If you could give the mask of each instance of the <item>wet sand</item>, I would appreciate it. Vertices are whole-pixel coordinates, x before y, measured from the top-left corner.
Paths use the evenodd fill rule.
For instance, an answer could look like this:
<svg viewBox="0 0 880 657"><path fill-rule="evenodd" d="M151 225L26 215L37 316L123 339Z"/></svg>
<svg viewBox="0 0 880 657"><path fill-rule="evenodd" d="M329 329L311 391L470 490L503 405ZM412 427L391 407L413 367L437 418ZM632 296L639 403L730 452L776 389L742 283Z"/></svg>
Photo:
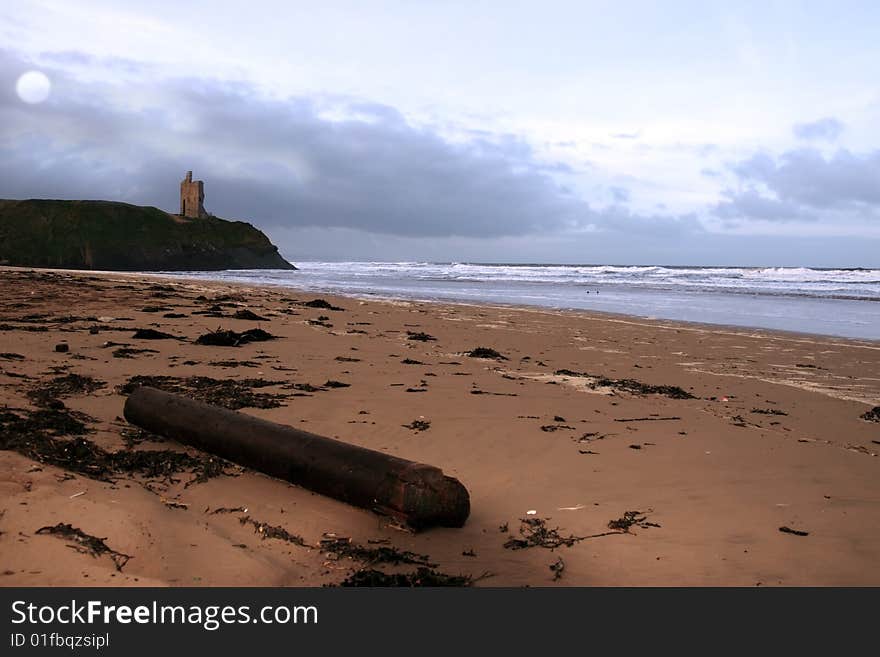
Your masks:
<svg viewBox="0 0 880 657"><path fill-rule="evenodd" d="M433 572L474 577L476 586L880 585L880 424L860 417L880 403L880 343L697 325L577 312L321 297L340 310L305 306L317 296L295 290L246 287L115 274L4 270L0 276L0 444L0 585L190 585L321 586L367 572L410 573L430 562ZM461 480L470 491L472 510L466 526L411 533L391 520L242 468L217 463L202 453L137 431L123 420L124 386L134 377L175 377L161 382L261 417L432 465ZM260 327L279 339L229 347L195 345L196 337L218 328L240 331ZM475 347L495 348L506 360L465 356ZM136 329L153 329L181 339L135 339ZM37 530L67 525L83 532L79 539ZM74 441L85 456L60 458L63 441ZM142 450L161 450L163 457L143 465ZM127 561L89 543L82 536L94 537ZM352 558L340 545L366 547ZM245 309L264 319L235 319ZM239 382L236 387L193 377ZM406 563L382 563L380 553Z"/></svg>

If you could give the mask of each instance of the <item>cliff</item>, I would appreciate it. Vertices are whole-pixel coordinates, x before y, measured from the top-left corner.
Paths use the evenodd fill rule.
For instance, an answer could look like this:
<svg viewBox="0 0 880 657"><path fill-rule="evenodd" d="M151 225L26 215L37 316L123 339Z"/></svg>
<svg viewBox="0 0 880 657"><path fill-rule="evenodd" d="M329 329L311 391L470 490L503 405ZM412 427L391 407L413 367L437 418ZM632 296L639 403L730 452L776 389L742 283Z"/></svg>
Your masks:
<svg viewBox="0 0 880 657"><path fill-rule="evenodd" d="M75 200L0 200L0 265L129 271L252 269L297 269L280 256L277 249L262 232L246 222L224 220L214 217L191 219L169 214L154 207L142 207L119 202Z"/></svg>

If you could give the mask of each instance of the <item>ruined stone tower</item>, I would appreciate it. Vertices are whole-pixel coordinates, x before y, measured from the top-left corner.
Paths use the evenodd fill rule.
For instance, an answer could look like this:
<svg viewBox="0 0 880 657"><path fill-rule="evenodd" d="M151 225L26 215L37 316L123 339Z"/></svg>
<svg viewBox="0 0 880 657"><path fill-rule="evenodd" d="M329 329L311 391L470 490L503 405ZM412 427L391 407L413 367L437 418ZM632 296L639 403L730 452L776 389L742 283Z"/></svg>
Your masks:
<svg viewBox="0 0 880 657"><path fill-rule="evenodd" d="M204 184L202 180L192 181L192 171L188 171L185 178L181 183L180 196L180 215L192 218L203 218L209 216L203 207L204 195Z"/></svg>

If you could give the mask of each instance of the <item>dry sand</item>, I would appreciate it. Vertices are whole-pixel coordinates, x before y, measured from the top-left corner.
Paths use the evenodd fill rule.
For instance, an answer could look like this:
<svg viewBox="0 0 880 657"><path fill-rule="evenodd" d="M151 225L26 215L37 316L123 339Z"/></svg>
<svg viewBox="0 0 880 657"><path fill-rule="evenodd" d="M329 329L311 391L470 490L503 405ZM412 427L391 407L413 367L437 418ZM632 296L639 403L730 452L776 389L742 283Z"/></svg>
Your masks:
<svg viewBox="0 0 880 657"><path fill-rule="evenodd" d="M238 467L200 483L188 471L151 477L122 473L98 479L31 459L14 450L0 451L0 585L199 585L314 586L336 583L372 563L326 553L318 544L328 532L372 548L384 545L426 556L443 574L481 576L477 586L880 585L880 424L859 417L880 402L880 343L664 322L589 313L325 297L338 311L298 306L316 296L294 290L238 287L112 274L28 271L0 269L0 411L5 419L22 418L59 395L67 408L88 414L86 439L111 452L127 449L123 436L138 436L121 418L125 397L116 389L137 374L279 381L251 392L284 394L280 408L242 408L247 413L440 467L470 489L472 513L465 527L410 533L380 516ZM109 555L92 556L72 548L73 541L35 531L66 522L131 558L119 571ZM562 537L588 537L557 548L510 549L505 543L520 536L522 518L542 519ZM232 348L195 345L194 338L219 326L240 331L259 326L280 339ZM682 399L631 391L600 377L682 388L696 398ZM50 382L75 372L106 384L91 393L51 391ZM262 536L245 517L302 537L304 545ZM154 328L186 339L133 339L134 328ZM508 360L473 359L463 353L478 346L495 348ZM171 442L144 441L133 449L195 452ZM108 341L156 351L115 358ZM641 523L620 531L608 524L638 510ZM247 308L266 321L231 319L232 312ZM386 572L411 572L416 565L380 565ZM220 299L222 317L200 314ZM408 330L437 337L425 342L409 339ZM415 419L431 422L424 432L407 428ZM349 388L323 388L328 379L349 383ZM592 374L593 378L558 374L560 370ZM805 536L780 532L780 526L809 533ZM53 350L63 340L70 346L66 354ZM223 507L247 511L211 513Z"/></svg>

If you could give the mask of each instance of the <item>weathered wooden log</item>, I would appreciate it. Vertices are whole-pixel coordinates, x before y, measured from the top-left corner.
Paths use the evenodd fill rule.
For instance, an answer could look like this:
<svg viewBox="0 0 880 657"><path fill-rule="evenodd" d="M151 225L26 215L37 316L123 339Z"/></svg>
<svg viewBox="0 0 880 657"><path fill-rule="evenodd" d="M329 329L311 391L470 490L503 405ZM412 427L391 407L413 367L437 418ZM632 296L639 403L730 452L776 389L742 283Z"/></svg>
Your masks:
<svg viewBox="0 0 880 657"><path fill-rule="evenodd" d="M328 438L144 386L134 390L125 403L124 415L129 422L150 431L325 495L396 518L417 529L433 526L461 527L471 511L468 491L457 479L444 475L441 469Z"/></svg>

